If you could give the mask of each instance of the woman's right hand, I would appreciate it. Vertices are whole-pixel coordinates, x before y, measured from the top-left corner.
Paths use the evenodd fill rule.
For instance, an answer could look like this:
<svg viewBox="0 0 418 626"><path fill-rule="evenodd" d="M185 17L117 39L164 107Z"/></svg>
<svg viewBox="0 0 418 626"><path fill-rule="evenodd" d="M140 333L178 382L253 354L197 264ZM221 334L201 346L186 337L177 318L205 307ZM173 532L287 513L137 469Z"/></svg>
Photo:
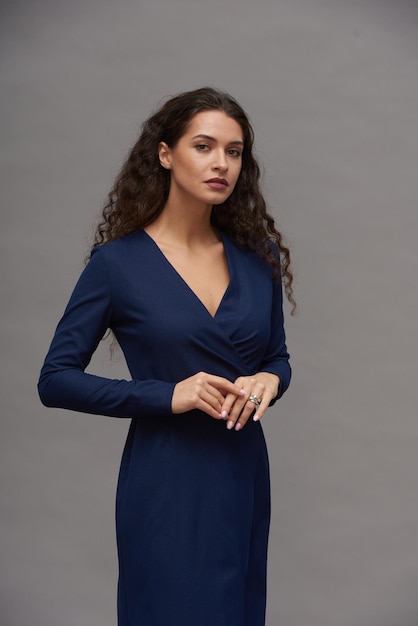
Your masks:
<svg viewBox="0 0 418 626"><path fill-rule="evenodd" d="M233 394L237 396L242 396L247 395L246 391L225 378L209 374L205 372L200 372L176 384L172 398L172 413L178 414L197 409L216 419L224 419L221 415L221 409L227 394Z"/></svg>

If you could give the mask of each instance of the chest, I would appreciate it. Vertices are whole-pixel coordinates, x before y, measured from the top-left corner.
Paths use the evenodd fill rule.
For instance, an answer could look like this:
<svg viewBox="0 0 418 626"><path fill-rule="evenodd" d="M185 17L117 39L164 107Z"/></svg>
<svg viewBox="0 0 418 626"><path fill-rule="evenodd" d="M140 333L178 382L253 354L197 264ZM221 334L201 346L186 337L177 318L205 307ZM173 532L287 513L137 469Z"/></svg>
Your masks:
<svg viewBox="0 0 418 626"><path fill-rule="evenodd" d="M269 340L273 300L271 277L264 264L253 254L243 252L225 239L225 245L216 250L216 254L200 255L184 255L160 249L145 233L139 233L123 255L119 254L108 259L110 289L112 296L112 313L111 326L121 343L138 355L148 353L155 355L170 350L178 358L180 351L190 354L191 343L200 350L207 344L212 351L216 337L229 340L247 352L255 349L262 352Z"/></svg>
<svg viewBox="0 0 418 626"><path fill-rule="evenodd" d="M198 254L192 251L175 250L162 246L161 251L167 261L185 284L201 302L208 311L212 317L215 316L221 302L230 282L230 275L227 260L223 246L220 244L211 247L206 250L200 250Z"/></svg>

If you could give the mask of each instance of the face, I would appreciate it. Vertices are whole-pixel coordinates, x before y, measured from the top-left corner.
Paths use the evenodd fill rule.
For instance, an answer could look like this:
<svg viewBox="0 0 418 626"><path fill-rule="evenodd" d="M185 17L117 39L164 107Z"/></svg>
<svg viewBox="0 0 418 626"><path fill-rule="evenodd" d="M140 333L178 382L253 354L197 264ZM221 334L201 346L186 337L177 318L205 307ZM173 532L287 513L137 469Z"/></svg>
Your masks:
<svg viewBox="0 0 418 626"><path fill-rule="evenodd" d="M174 147L170 149L163 141L159 147L159 156L161 164L171 171L171 175L169 201L194 203L199 203L206 206L223 203L231 194L237 181L241 170L243 145L243 133L240 126L237 122L222 111L204 111L195 115L190 122L185 133Z"/></svg>

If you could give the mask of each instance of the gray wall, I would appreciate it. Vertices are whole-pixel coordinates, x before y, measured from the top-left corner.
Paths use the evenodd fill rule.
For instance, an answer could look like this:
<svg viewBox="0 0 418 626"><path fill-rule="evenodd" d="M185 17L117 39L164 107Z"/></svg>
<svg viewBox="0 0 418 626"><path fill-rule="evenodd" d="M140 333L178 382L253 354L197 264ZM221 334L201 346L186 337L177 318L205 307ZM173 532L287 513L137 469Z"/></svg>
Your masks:
<svg viewBox="0 0 418 626"><path fill-rule="evenodd" d="M115 623L116 552L114 538L114 494L127 421L45 409L38 401L34 385L54 328L82 266L93 224L110 185L143 120L164 96L209 83L228 90L246 107L255 125L258 153L265 169L265 189L272 208L294 251L300 314L294 319L287 314L288 339L295 376L290 391L264 420L271 458L274 505L270 548L268 626L418 626L418 428L417 424L418 190L418 4L404 0L281 0L192 2L186 0L118 1L17 0L2 3L0 36L2 85L1 174L2 368L1 388L3 548L2 623L6 626L110 626ZM109 363L106 345L96 357L91 370L117 376L125 373L123 362Z"/></svg>

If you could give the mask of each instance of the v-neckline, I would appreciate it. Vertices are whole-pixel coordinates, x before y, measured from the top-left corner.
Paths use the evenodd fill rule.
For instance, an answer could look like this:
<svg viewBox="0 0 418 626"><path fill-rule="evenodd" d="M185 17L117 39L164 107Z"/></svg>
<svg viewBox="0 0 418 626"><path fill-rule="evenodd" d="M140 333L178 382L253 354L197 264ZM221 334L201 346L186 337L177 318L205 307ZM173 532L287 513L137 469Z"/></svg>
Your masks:
<svg viewBox="0 0 418 626"><path fill-rule="evenodd" d="M225 240L224 233L220 230L220 235L224 250L229 278L228 284L218 304L214 314L212 314L204 303L179 272L169 260L155 240L145 230L141 230L154 246L159 254L175 275L182 283L195 299L212 319L216 318L220 310L230 288L233 276L231 263L228 249Z"/></svg>

